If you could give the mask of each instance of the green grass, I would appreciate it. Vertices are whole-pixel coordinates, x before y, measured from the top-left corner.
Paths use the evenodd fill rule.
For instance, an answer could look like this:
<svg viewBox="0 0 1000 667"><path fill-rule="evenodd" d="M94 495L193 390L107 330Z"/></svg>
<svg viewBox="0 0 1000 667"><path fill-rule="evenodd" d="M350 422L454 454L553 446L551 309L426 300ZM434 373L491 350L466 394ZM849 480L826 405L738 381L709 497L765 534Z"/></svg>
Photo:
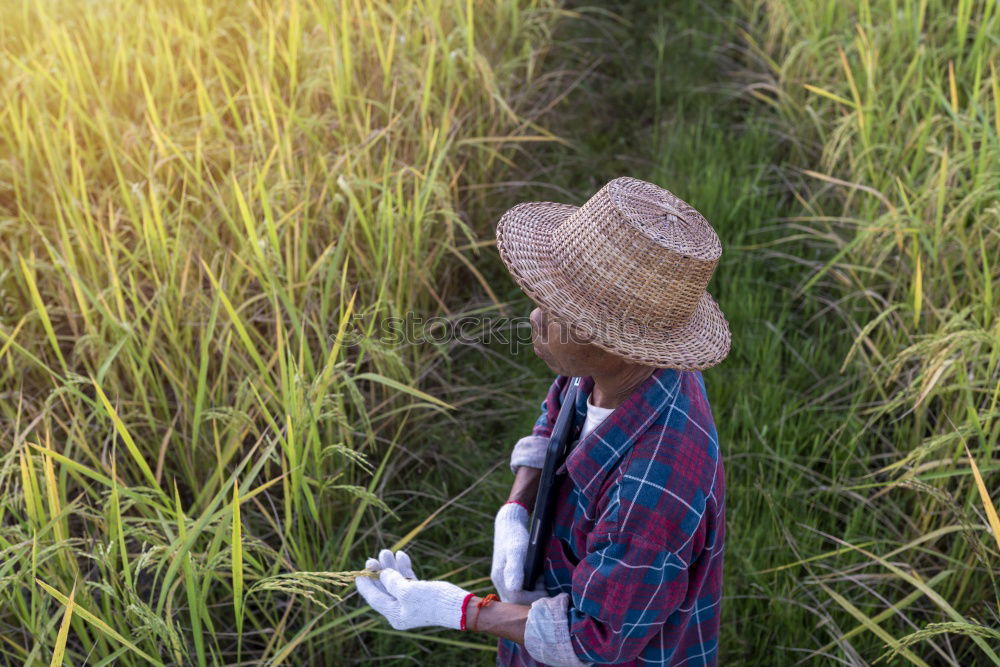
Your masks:
<svg viewBox="0 0 1000 667"><path fill-rule="evenodd" d="M247 3L216 0L195 3L110 0L89 2L4 2L0 15L0 224L0 490L0 662L96 664L279 662L318 664L342 658L344 638L358 631L338 600L364 556L363 534L388 508L373 492L400 451L400 434L447 406L425 392L440 350L382 343L371 333L380 319L405 313L434 313L454 288L478 195L459 186L488 181L492 168L509 160L511 142L547 140L513 98L534 84L535 60L556 15L549 1L478 3L441 0Z"/></svg>
<svg viewBox="0 0 1000 667"><path fill-rule="evenodd" d="M829 301L829 313L846 327L853 344L841 367L860 381L859 407L851 413L863 424L846 432L845 447L859 452L862 466L838 475L844 489L833 509L856 519L863 530L831 536L830 545L858 542L867 534L874 544L829 559L826 580L814 576L815 595L829 596L863 623L882 613L886 630L927 661L949 664L997 664L996 641L978 628L998 625L997 543L989 531L995 500L981 493L970 473L975 464L988 469L984 490L996 490L995 446L1000 430L998 366L1000 362L1000 321L997 317L1000 166L1000 53L998 8L992 2L861 1L846 3L745 2L754 57L748 60L762 95L797 148L793 165L804 169L793 185L802 207L791 228L821 254L798 291ZM929 622L949 622L946 632L923 632ZM909 596L918 601L911 608L895 610L890 606Z"/></svg>

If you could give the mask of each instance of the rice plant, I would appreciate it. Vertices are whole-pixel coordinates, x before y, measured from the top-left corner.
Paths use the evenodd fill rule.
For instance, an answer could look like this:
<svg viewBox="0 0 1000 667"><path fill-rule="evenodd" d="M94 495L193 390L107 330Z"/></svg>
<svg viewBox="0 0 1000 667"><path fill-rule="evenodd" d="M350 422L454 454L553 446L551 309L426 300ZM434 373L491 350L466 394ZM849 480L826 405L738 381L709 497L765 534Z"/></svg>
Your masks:
<svg viewBox="0 0 1000 667"><path fill-rule="evenodd" d="M548 0L475 3L458 0L286 0L279 2L112 0L20 0L0 6L0 442L0 663L25 664L329 663L356 628L337 603L361 555L355 549L370 519L391 511L374 492L403 432L449 405L426 392L426 372L439 352L422 346L381 342L375 334L381 318L436 311L447 298L468 239L474 196L460 192L463 182L488 182L491 167L508 161L512 142L552 139L517 110L512 93L531 83L556 11Z"/></svg>
<svg viewBox="0 0 1000 667"><path fill-rule="evenodd" d="M888 651L885 656L918 664L997 664L998 587L997 440L1000 435L1000 319L996 302L1000 284L1000 25L996 3L971 0L866 0L802 3L783 0L744 0L741 4L748 93L772 110L776 128L796 168L788 172L802 211L788 222L789 240L805 241L812 251L797 260L811 268L797 292L824 300L854 340L839 370L863 381L854 415L863 423L830 445L840 453L836 500L830 501L831 524L870 543L825 533L828 547L823 570L808 569L809 553L800 562L817 597L827 601L818 612L830 638L812 657L838 647L853 663L863 659L854 642L873 635Z"/></svg>

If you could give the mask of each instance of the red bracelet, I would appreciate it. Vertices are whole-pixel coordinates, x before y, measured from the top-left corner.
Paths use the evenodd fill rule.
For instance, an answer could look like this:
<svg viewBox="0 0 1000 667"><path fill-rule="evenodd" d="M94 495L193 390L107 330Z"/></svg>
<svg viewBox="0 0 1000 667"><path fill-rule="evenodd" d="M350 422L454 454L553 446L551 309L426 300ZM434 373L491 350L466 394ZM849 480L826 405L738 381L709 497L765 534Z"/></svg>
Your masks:
<svg viewBox="0 0 1000 667"><path fill-rule="evenodd" d="M462 611L460 621L460 630L466 630L466 608L469 601L475 594L471 592L464 597L462 604Z"/></svg>
<svg viewBox="0 0 1000 667"><path fill-rule="evenodd" d="M528 507L523 503L519 501L515 500L508 500L505 504L509 504L514 503L519 505L523 507L530 515L530 511Z"/></svg>
<svg viewBox="0 0 1000 667"><path fill-rule="evenodd" d="M482 607L487 606L492 602L500 600L496 594L491 593L480 600L477 604L477 609L472 626L472 631L476 631L479 613Z"/></svg>

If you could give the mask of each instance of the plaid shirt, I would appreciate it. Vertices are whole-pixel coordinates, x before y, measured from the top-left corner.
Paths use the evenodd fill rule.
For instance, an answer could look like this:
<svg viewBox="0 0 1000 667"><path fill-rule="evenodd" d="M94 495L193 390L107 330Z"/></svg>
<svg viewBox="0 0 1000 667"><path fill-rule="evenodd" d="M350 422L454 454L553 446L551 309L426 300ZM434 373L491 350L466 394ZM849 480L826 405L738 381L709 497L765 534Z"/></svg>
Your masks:
<svg viewBox="0 0 1000 667"><path fill-rule="evenodd" d="M567 626L572 647L581 662L623 665L716 665L717 659L725 527L723 462L701 372L659 369L589 435L574 446L560 470L569 473L559 477L553 533L545 547L544 583L550 596L569 593ZM533 430L533 436L548 438L570 378L560 376L553 382ZM500 639L497 665L515 667L539 665L521 644ZM586 416L586 402L594 383L592 378L582 378L576 404L574 440Z"/></svg>

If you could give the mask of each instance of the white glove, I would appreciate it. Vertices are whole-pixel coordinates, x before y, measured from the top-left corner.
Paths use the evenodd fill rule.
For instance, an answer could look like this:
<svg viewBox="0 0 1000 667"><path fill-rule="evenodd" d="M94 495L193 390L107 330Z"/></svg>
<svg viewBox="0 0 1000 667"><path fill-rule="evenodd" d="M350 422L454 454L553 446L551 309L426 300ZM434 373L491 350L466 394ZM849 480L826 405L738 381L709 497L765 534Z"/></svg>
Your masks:
<svg viewBox="0 0 1000 667"><path fill-rule="evenodd" d="M524 579L524 565L529 539L528 525L529 517L527 510L520 504L511 502L502 505L495 518L495 526L493 556L491 571L491 579L498 592L501 601L519 604L528 604L540 598L549 596L541 576L533 592L522 590Z"/></svg>
<svg viewBox="0 0 1000 667"><path fill-rule="evenodd" d="M379 560L371 559L366 560L366 568L380 573L378 580L362 576L355 579L358 590L371 607L383 615L395 630L404 630L428 626L438 626L460 630L463 607L469 592L445 581L421 581L416 579L409 556L402 551L397 551L394 557L390 550L384 548L380 553Z"/></svg>

